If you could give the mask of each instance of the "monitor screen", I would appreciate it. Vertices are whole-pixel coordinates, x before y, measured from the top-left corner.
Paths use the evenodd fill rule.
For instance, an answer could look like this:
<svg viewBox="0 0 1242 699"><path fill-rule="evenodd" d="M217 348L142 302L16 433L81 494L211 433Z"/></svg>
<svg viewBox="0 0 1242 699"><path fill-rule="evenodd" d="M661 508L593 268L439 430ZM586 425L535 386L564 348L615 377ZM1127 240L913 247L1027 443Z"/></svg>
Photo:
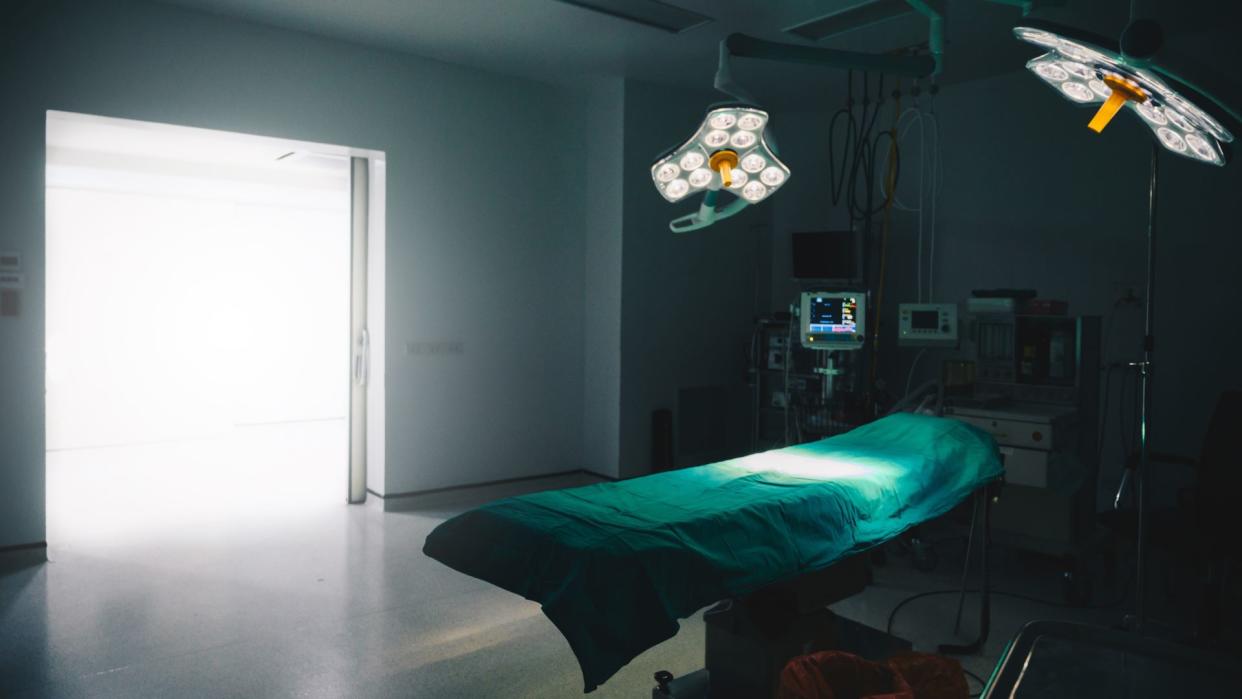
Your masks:
<svg viewBox="0 0 1242 699"><path fill-rule="evenodd" d="M844 283L861 279L860 260L860 243L857 232L849 231L831 231L829 232L800 232L792 234L793 277L800 279L829 280L839 280Z"/></svg>
<svg viewBox="0 0 1242 699"><path fill-rule="evenodd" d="M915 330L936 330L940 324L939 318L940 314L938 310L913 310L910 315L910 327Z"/></svg>
<svg viewBox="0 0 1242 699"><path fill-rule="evenodd" d="M817 296L810 299L809 314L807 325L807 329L810 334L853 334L857 332L857 312L858 306L856 298L835 296Z"/></svg>

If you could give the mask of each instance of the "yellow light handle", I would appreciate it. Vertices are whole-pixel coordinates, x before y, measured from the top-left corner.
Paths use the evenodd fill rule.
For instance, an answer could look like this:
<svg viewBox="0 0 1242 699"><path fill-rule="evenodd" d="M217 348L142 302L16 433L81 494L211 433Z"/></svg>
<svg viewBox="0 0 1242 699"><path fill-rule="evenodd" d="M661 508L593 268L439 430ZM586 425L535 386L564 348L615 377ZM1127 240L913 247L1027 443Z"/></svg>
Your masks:
<svg viewBox="0 0 1242 699"><path fill-rule="evenodd" d="M1101 106L1088 125L1089 128L1097 133L1101 133L1116 115L1128 99L1120 90L1114 90L1107 99Z"/></svg>
<svg viewBox="0 0 1242 699"><path fill-rule="evenodd" d="M1136 84L1124 78L1113 75L1107 75L1103 77L1103 81L1111 90L1110 96L1099 109L1088 125L1091 130L1100 133L1111 121L1127 101L1142 103L1148 99L1148 94Z"/></svg>
<svg viewBox="0 0 1242 699"><path fill-rule="evenodd" d="M709 158L709 167L720 173L723 186L728 188L733 186L732 169L738 167L738 157L736 152L731 150L723 150L713 153Z"/></svg>

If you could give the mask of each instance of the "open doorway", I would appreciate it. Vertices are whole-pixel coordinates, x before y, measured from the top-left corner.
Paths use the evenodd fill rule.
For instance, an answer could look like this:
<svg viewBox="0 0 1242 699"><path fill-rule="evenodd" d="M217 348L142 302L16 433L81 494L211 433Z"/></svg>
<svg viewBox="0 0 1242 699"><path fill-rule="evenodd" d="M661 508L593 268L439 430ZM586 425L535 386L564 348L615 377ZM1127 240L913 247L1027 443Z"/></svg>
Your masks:
<svg viewBox="0 0 1242 699"><path fill-rule="evenodd" d="M351 299L360 281L351 265L357 222L357 162L348 149L238 134L50 111L47 134L47 470L49 540L126 537L257 517L267 520L343 503L349 486L351 386L360 379L352 368L366 364L351 329Z"/></svg>

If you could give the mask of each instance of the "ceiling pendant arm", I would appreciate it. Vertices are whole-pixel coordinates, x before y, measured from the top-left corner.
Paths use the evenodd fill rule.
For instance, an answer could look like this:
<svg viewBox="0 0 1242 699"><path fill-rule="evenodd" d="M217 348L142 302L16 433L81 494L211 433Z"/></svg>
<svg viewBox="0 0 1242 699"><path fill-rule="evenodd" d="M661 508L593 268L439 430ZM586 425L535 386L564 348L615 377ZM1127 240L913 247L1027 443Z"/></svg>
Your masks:
<svg viewBox="0 0 1242 699"><path fill-rule="evenodd" d="M1200 79L1192 81L1185 78L1181 71L1176 71L1167 65L1169 55L1163 54L1161 63L1153 63L1149 65L1150 69L1170 79L1187 87L1196 94L1206 99L1234 121L1236 125L1242 125L1242 114L1217 97L1216 93L1221 91L1221 80L1211 78L1212 71L1202 66L1196 66L1193 71Z"/></svg>
<svg viewBox="0 0 1242 699"><path fill-rule="evenodd" d="M669 227L675 233L686 233L707 227L718 221L731 217L746 208L749 203L744 199L738 198L724 206L716 207L718 191L709 191L704 194L698 211L678 218L670 222Z"/></svg>

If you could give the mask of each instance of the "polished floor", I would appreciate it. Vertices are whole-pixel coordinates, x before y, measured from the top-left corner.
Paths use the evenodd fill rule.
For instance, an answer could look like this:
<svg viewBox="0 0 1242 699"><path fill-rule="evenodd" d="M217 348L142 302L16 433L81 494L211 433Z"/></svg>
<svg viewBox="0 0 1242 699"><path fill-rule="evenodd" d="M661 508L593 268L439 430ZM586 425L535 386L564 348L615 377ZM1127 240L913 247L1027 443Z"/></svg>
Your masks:
<svg viewBox="0 0 1242 699"><path fill-rule="evenodd" d="M90 516L70 512L51 529L48 564L0 574L0 697L580 697L582 680L568 646L535 604L444 567L420 553L425 535L452 512L384 512L374 498L363 506L345 506L338 497L294 499L250 494L226 507L207 506L192 486L145 510L105 481L94 481ZM894 604L914 592L955 586L954 542L947 541L939 568L930 574L912 570L907 559L893 555L870 589L835 606L839 613L882 629ZM679 675L701 667L704 629L700 614L683 621L679 635L639 657L594 694L601 697L650 697L652 673L663 668ZM1109 624L1119 619L1120 609L1069 609L1005 597L994 598L992 632L983 655L964 659L965 666L985 678L1007 640L1029 619L1064 618ZM902 609L893 629L926 651L951 637L956 597L945 595L919 600ZM1001 555L996 559L996 587L1059 601L1059 583L1051 573L1033 572L1022 559ZM969 603L963 625L973 629L975 604Z"/></svg>

